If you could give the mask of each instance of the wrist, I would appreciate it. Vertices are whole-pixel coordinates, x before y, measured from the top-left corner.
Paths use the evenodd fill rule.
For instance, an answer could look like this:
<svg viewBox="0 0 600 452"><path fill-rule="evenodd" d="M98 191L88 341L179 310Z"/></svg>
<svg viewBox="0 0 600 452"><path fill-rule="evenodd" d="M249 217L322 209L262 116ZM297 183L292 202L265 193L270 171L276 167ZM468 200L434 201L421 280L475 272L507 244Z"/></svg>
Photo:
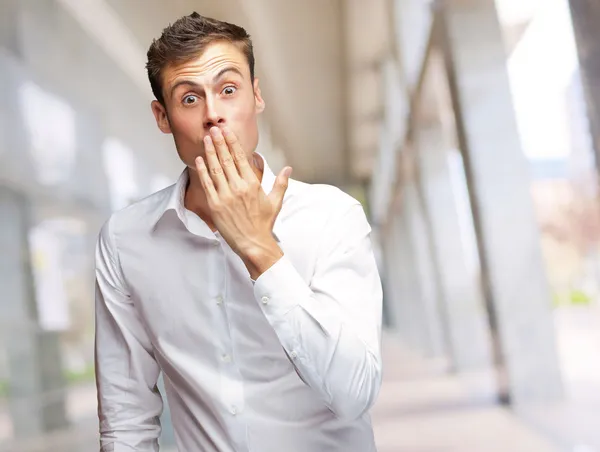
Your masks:
<svg viewBox="0 0 600 452"><path fill-rule="evenodd" d="M252 279L255 280L279 260L284 254L274 239L273 239L268 243L263 245L253 246L246 249L243 253L242 259L248 270Z"/></svg>

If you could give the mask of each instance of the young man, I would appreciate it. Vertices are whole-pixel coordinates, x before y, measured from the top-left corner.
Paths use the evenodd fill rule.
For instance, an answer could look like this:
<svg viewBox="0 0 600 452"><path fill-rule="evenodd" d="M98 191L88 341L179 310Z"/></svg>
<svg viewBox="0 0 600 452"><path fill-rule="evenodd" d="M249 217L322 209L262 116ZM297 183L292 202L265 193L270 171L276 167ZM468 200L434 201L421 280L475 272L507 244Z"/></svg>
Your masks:
<svg viewBox="0 0 600 452"><path fill-rule="evenodd" d="M162 398L155 386L162 370L178 447L183 452L367 452L376 450L368 411L379 392L382 370L380 351L382 289L370 240L370 228L360 202L329 185L312 185L289 179L289 167L274 176L263 156L255 152L258 140L257 116L266 107L255 75L251 40L243 28L192 13L169 26L149 48L147 68L155 100L151 105L159 130L172 134L178 154L186 167L176 184L113 214L101 230L97 248L96 321L96 353L101 443L102 451L158 451Z"/></svg>

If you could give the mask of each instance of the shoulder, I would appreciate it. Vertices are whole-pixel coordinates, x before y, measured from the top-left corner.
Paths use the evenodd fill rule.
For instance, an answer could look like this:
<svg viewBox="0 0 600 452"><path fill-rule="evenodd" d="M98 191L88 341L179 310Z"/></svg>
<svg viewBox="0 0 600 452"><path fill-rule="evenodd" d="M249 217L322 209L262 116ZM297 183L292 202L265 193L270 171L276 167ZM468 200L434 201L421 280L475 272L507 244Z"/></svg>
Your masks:
<svg viewBox="0 0 600 452"><path fill-rule="evenodd" d="M111 213L103 225L100 233L101 237L109 238L111 241L121 236L125 236L149 231L156 223L167 207L177 185L174 184L136 201L125 207Z"/></svg>
<svg viewBox="0 0 600 452"><path fill-rule="evenodd" d="M309 204L315 207L328 209L330 212L339 211L344 211L355 206L362 206L362 204L355 198L336 186L327 184L312 184L295 180L290 178L288 189L292 197L296 198L296 201Z"/></svg>
<svg viewBox="0 0 600 452"><path fill-rule="evenodd" d="M311 210L315 213L331 218L343 216L350 210L358 210L363 211L363 206L358 200L338 187L327 184L312 184L290 179L288 190L290 191L290 197L294 203Z"/></svg>

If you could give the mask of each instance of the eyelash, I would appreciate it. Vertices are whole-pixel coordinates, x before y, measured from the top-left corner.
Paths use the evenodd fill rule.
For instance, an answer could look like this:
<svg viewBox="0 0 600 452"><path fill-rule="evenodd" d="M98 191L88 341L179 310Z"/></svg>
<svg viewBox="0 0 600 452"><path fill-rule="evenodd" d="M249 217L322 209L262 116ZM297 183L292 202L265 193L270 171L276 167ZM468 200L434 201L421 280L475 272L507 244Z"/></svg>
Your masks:
<svg viewBox="0 0 600 452"><path fill-rule="evenodd" d="M191 97L199 98L195 95L187 95L182 99L182 103L185 105L192 105L196 103L197 102L193 102L192 104L187 103L186 100L187 99Z"/></svg>
<svg viewBox="0 0 600 452"><path fill-rule="evenodd" d="M226 89L233 88L234 90L234 94L236 90L237 92L237 87L233 85L228 85L226 86L225 86L221 92L225 91Z"/></svg>
<svg viewBox="0 0 600 452"><path fill-rule="evenodd" d="M192 97L198 98L199 96L192 94L190 94L185 96L184 97L182 101L182 102L187 105L192 105L196 103L197 102L193 102L192 104L189 104L185 102L187 98ZM225 90L230 88L234 89L234 93L228 95L226 96L230 96L235 93L236 90L237 92L237 87L233 85L227 85L229 86L225 86L221 92L225 91Z"/></svg>

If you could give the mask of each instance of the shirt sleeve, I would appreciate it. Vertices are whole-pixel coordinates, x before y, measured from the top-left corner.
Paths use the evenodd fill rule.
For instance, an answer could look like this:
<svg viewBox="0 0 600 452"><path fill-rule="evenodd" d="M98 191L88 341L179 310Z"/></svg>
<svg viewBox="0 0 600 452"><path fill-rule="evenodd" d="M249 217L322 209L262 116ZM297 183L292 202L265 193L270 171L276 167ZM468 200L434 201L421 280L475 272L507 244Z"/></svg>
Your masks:
<svg viewBox="0 0 600 452"><path fill-rule="evenodd" d="M109 220L101 230L96 249L96 267L95 306L96 314L95 337L96 380L98 395L98 411L100 426L100 452L147 452L159 450L158 441L161 430L159 418L163 408L162 399L156 388L159 372L159 367L154 358L150 340L128 293L123 278Z"/></svg>
<svg viewBox="0 0 600 452"><path fill-rule="evenodd" d="M335 221L331 221L323 235L315 273L308 285L285 255L256 279L254 287L255 296L302 380L318 393L328 407L339 417L356 419L372 406L378 394L382 377L381 344L382 288L370 237L371 229L361 204L357 203Z"/></svg>

